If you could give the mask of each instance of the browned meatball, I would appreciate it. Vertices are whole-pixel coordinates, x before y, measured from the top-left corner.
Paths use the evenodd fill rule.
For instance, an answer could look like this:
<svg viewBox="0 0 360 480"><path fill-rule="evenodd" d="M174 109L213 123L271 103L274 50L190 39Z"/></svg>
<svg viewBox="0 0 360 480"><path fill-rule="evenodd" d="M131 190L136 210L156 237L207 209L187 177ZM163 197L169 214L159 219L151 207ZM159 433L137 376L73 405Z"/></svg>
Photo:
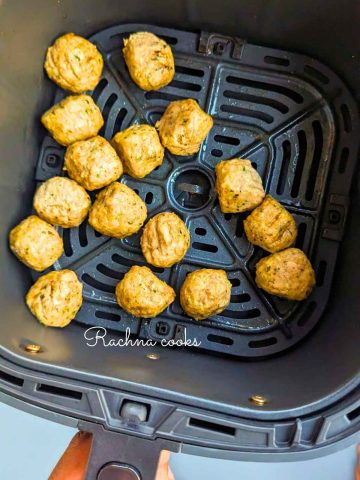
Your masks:
<svg viewBox="0 0 360 480"><path fill-rule="evenodd" d="M118 284L116 288L116 297L119 304L125 311L137 317L142 317L146 318L155 317L168 307L174 300L176 295L173 289L163 281L158 278L148 267L132 266L122 279Z"/></svg>
<svg viewBox="0 0 360 480"><path fill-rule="evenodd" d="M123 169L122 164L116 152L107 140L100 136L97 136L87 140L75 142L67 148L64 161L64 168L70 177L81 185L86 189L90 191L102 188L117 180L123 174Z"/></svg>
<svg viewBox="0 0 360 480"><path fill-rule="evenodd" d="M164 149L160 142L158 134L155 128L149 125L144 124L140 125L134 125L121 132L117 133L113 138L112 143L118 154L123 164L125 172L135 178L142 178L147 175L158 166L162 164L164 156Z"/></svg>
<svg viewBox="0 0 360 480"><path fill-rule="evenodd" d="M67 146L77 141L88 139L96 135L103 125L104 121L100 110L89 95L72 95L65 98L57 104L52 107L42 115L41 120L44 126L58 143L62 145Z"/></svg>
<svg viewBox="0 0 360 480"><path fill-rule="evenodd" d="M132 189L125 185L118 182L114 182L99 193L90 211L89 218L89 224L97 231L105 235L118 238L123 238L135 233L141 228L147 217L147 209L145 204L142 200Z"/></svg>
<svg viewBox="0 0 360 480"><path fill-rule="evenodd" d="M26 296L26 302L33 315L43 324L47 326L58 327L65 327L74 319L82 304L82 284L78 279L74 271L68 270L61 270L59 271L53 271L40 277L29 290Z"/></svg>
<svg viewBox="0 0 360 480"><path fill-rule="evenodd" d="M273 295L276 295L291 300L303 300L308 297L315 285L315 275L311 263L303 252L296 248L289 248L280 252L274 253L260 260L256 266L256 282L258 287Z"/></svg>
<svg viewBox="0 0 360 480"><path fill-rule="evenodd" d="M35 215L31 215L25 219L12 229L9 235L9 241L11 250L17 257L21 261L29 267L37 271L42 271L53 265L63 252L63 241L54 227Z"/></svg>
<svg viewBox="0 0 360 480"><path fill-rule="evenodd" d="M170 46L163 40L152 33L148 32L137 32L124 39L124 45L123 52L125 61L132 79L139 87L146 91L157 90L165 86L172 81L175 72L174 59Z"/></svg>
<svg viewBox="0 0 360 480"><path fill-rule="evenodd" d="M297 229L295 221L293 217L282 205L269 195L267 195L264 200L244 221L244 229L247 237L250 242L272 253L282 250L291 246L295 241L297 233Z"/></svg>
<svg viewBox="0 0 360 480"><path fill-rule="evenodd" d="M38 215L44 220L54 225L60 226L64 228L69 228L79 226L85 219L89 211L91 204L91 200L84 188L71 179L64 177L52 177L39 186L35 194L33 205Z"/></svg>
<svg viewBox="0 0 360 480"><path fill-rule="evenodd" d="M81 93L87 90L93 90L99 82L103 68L103 59L96 46L84 38L73 33L68 33L56 39L52 46L48 48L44 67L50 79L63 89L76 93Z"/></svg>
<svg viewBox="0 0 360 480"><path fill-rule="evenodd" d="M213 125L213 121L212 117L202 110L196 101L192 99L185 99L171 102L166 109L162 117L156 124L162 144L173 154L178 155L191 155L197 153L200 149L201 144L207 136Z"/></svg>
<svg viewBox="0 0 360 480"><path fill-rule="evenodd" d="M249 160L236 159L220 161L216 166L216 188L219 198L220 206L222 213L238 213L250 210L256 207L263 201L265 194L261 178L257 172L252 166Z"/></svg>
<svg viewBox="0 0 360 480"><path fill-rule="evenodd" d="M146 225L141 238L141 245L142 251L148 263L158 267L169 267L180 261L185 256L190 244L190 234L184 222L175 213L167 212L156 214Z"/></svg>
<svg viewBox="0 0 360 480"><path fill-rule="evenodd" d="M229 305L231 294L231 283L228 279L225 271L212 269L199 269L188 274L181 288L180 295L180 302L183 309L187 315L197 320L202 320L220 313Z"/></svg>

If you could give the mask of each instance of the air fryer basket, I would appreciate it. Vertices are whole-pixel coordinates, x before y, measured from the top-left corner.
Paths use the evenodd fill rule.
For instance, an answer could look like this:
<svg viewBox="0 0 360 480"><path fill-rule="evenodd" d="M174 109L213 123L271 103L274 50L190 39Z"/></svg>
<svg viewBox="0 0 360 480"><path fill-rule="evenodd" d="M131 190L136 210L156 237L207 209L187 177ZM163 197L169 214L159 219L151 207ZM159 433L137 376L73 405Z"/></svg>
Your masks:
<svg viewBox="0 0 360 480"><path fill-rule="evenodd" d="M49 1L3 2L1 8L1 175L0 179L1 261L0 398L16 406L96 433L88 478L95 478L101 464L114 461L135 465L144 478L151 478L157 452L162 448L230 458L296 458L314 456L353 440L359 431L360 413L359 378L360 311L358 298L360 213L357 177L350 188L358 153L358 114L355 102L360 90L356 56L360 41L349 26L360 19L355 2L343 2L341 13L336 2L313 2L309 13L304 2L271 6L265 1L179 2ZM179 159L168 155L162 167L135 185L128 176L123 179L147 201L151 215L166 208L177 211L189 222L193 245L181 267L156 273L178 286L185 271L200 266L212 265L227 269L234 286L231 306L223 315L199 325L184 317L177 304L160 318L149 322L128 319L114 304L113 287L131 263L142 263L136 236L120 242L98 237L85 225L64 235L66 254L55 267L73 267L85 283L85 303L78 320L63 330L45 329L32 318L21 300L31 282L30 273L9 254L6 242L7 231L30 211L32 194L37 183L60 172L63 152L40 128L39 115L62 94L43 75L42 64L46 47L60 34L70 30L92 37L107 58L103 79L93 93L107 118L103 134L110 139L114 130L145 119L153 124L170 99L191 96L215 116L215 128L196 158ZM260 172L268 190L295 214L299 227L299 244L311 257L317 273L317 288L305 303L297 305L267 297L254 288L254 265L261 252L246 243L238 219L220 215L213 193L213 166L221 159L238 155L250 157ZM146 23L146 28L168 38L175 52L177 71L174 83L160 92L143 93L129 81L119 50L124 33L142 28L133 21ZM107 326L116 339L130 322L132 332L143 338L193 336L201 339L204 350L151 348L88 348L82 334L89 325ZM41 345L38 356L23 351L27 342ZM265 405L259 406L250 401L257 394L265 398ZM128 405L135 409L129 419ZM273 45L272 50L256 44Z"/></svg>

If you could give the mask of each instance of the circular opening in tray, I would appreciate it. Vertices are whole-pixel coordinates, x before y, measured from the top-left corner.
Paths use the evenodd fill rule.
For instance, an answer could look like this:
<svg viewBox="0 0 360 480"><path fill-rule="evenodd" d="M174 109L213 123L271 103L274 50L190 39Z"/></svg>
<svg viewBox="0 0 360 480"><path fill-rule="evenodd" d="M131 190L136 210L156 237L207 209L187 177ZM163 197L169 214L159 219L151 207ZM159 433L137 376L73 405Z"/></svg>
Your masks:
<svg viewBox="0 0 360 480"><path fill-rule="evenodd" d="M203 171L192 167L177 173L171 181L170 188L170 193L175 203L184 209L189 210L197 210L205 206L209 202L211 194L211 182L207 174Z"/></svg>

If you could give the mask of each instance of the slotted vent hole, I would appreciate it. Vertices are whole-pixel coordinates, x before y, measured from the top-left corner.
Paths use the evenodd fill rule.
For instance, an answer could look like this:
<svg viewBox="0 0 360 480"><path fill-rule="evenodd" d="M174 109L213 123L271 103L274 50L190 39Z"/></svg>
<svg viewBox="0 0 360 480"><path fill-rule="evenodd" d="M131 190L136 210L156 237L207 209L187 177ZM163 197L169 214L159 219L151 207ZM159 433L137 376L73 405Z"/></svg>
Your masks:
<svg viewBox="0 0 360 480"><path fill-rule="evenodd" d="M171 94L166 92L156 91L149 91L145 93L145 98L148 100L162 100L171 102L177 100L181 100L186 97L179 95Z"/></svg>
<svg viewBox="0 0 360 480"><path fill-rule="evenodd" d="M111 109L115 103L118 97L116 97L118 96L114 93L113 92L107 100L102 111L102 113L105 119L106 119L109 114Z"/></svg>
<svg viewBox="0 0 360 480"><path fill-rule="evenodd" d="M103 237L101 236L103 235L99 232L95 230L94 229L94 233L97 238Z"/></svg>
<svg viewBox="0 0 360 480"><path fill-rule="evenodd" d="M120 265L130 267L134 265L134 261L115 253L111 257L114 262ZM157 267L150 265L146 265L153 271L159 273L163 273L165 269L163 268Z"/></svg>
<svg viewBox="0 0 360 480"><path fill-rule="evenodd" d="M242 293L244 294L239 294L231 295L231 303L245 303L250 301L251 299L250 295L246 293Z"/></svg>
<svg viewBox="0 0 360 480"><path fill-rule="evenodd" d="M233 339L232 339L228 337L212 334L207 335L207 339L211 342L220 344L225 345L231 345L234 343Z"/></svg>
<svg viewBox="0 0 360 480"><path fill-rule="evenodd" d="M180 89L187 90L195 92L197 92L201 91L202 88L201 85L183 81L179 80L173 80L170 84L169 86L172 87Z"/></svg>
<svg viewBox="0 0 360 480"><path fill-rule="evenodd" d="M190 418L189 421L189 426L195 427L204 430L211 431L217 433L233 436L235 436L236 432L236 429L232 427L224 425L217 424L207 421L195 418Z"/></svg>
<svg viewBox="0 0 360 480"><path fill-rule="evenodd" d="M259 340L253 340L248 343L249 347L252 348L262 348L271 346L276 344L278 340L277 339L276 337L270 337L268 338L267 338Z"/></svg>
<svg viewBox="0 0 360 480"><path fill-rule="evenodd" d="M176 37L161 35L158 36L164 40L164 41L170 45L176 45L178 43L178 39Z"/></svg>
<svg viewBox="0 0 360 480"><path fill-rule="evenodd" d="M218 251L218 247L215 245L208 244L200 242L193 242L192 246L193 246L194 249L211 253L215 253Z"/></svg>
<svg viewBox="0 0 360 480"><path fill-rule="evenodd" d="M319 263L319 264L316 277L316 283L318 287L321 287L324 283L327 267L327 262L323 260L322 259Z"/></svg>
<svg viewBox="0 0 360 480"><path fill-rule="evenodd" d="M294 199L298 196L301 182L302 175L304 167L307 150L307 140L305 132L301 129L297 134L298 140L299 150L297 162L295 170L294 178L291 191L291 195Z"/></svg>
<svg viewBox="0 0 360 480"><path fill-rule="evenodd" d="M288 59L284 58L277 57L273 56L265 56L264 59L265 63L277 65L286 67L290 65L290 61Z"/></svg>
<svg viewBox="0 0 360 480"><path fill-rule="evenodd" d="M231 281L232 287L236 287L240 286L240 282L241 283L239 278L233 278L229 279L230 283Z"/></svg>
<svg viewBox="0 0 360 480"><path fill-rule="evenodd" d="M226 221L230 221L232 218L232 214L230 213L226 213L224 214L224 218Z"/></svg>
<svg viewBox="0 0 360 480"><path fill-rule="evenodd" d="M104 275L115 279L118 280L122 280L123 276L124 278L124 274L125 273L114 270L107 266L101 263L96 266L96 268L97 270Z"/></svg>
<svg viewBox="0 0 360 480"><path fill-rule="evenodd" d="M238 217L236 225L235 235L237 238L241 238L242 237L244 233L243 220L239 217Z"/></svg>
<svg viewBox="0 0 360 480"><path fill-rule="evenodd" d="M303 97L299 93L294 91L289 88L279 85L253 80L237 77L231 76L227 76L226 79L228 83L237 85L244 86L261 89L266 91L271 92L279 93L289 98L295 102L299 104L304 101Z"/></svg>
<svg viewBox="0 0 360 480"><path fill-rule="evenodd" d="M118 322L121 321L121 317L120 315L109 312L97 310L94 315L98 318L114 322Z"/></svg>
<svg viewBox="0 0 360 480"><path fill-rule="evenodd" d="M152 192L148 192L145 197L145 203L149 205L153 202L153 200L154 196Z"/></svg>
<svg viewBox="0 0 360 480"><path fill-rule="evenodd" d="M290 111L288 107L282 103L274 99L261 96L253 95L246 93L241 92L237 92L226 90L223 95L226 98L234 99L254 104L263 105L269 106L284 114Z"/></svg>
<svg viewBox="0 0 360 480"><path fill-rule="evenodd" d="M302 249L304 246L305 235L306 233L307 227L306 223L300 223L298 226L298 232L296 240L296 247L300 249Z"/></svg>
<svg viewBox="0 0 360 480"><path fill-rule="evenodd" d="M349 155L349 149L346 147L342 149L340 156L339 164L338 168L338 172L341 174L342 174L346 171Z"/></svg>
<svg viewBox="0 0 360 480"><path fill-rule="evenodd" d="M231 105L221 105L220 109L222 112L229 113L237 115L244 117L254 118L258 120L262 121L268 124L271 124L274 120L272 116L266 113L256 110L254 110L238 107Z"/></svg>
<svg viewBox="0 0 360 480"><path fill-rule="evenodd" d="M236 138L223 135L215 135L214 139L216 142L231 145L236 146L240 145L240 140Z"/></svg>
<svg viewBox="0 0 360 480"><path fill-rule="evenodd" d="M88 274L84 273L81 278L84 282L90 286L98 290L103 291L109 293L115 293L115 286L112 286L99 281L95 279Z"/></svg>
<svg viewBox="0 0 360 480"><path fill-rule="evenodd" d="M323 149L323 134L321 125L319 121L315 119L312 124L314 135L314 142L315 142L312 162L310 167L309 174L306 191L305 198L309 201L313 198L316 181Z"/></svg>
<svg viewBox="0 0 360 480"><path fill-rule="evenodd" d="M71 244L71 239L70 237L71 233L71 229L67 228L64 228L63 231L63 238L64 250L65 254L67 257L71 257L73 254L73 250Z"/></svg>
<svg viewBox="0 0 360 480"><path fill-rule="evenodd" d="M36 390L39 392L41 392L49 394L60 397L76 400L80 401L82 398L82 392L77 391L63 388L45 384L38 384Z"/></svg>
<svg viewBox="0 0 360 480"><path fill-rule="evenodd" d="M195 233L200 236L205 236L207 232L206 229L199 227L198 226L195 230Z"/></svg>
<svg viewBox="0 0 360 480"><path fill-rule="evenodd" d="M2 380L10 384L17 386L22 387L24 383L24 380L1 370L0 371L0 380Z"/></svg>
<svg viewBox="0 0 360 480"><path fill-rule="evenodd" d="M286 140L282 143L282 162L277 189L277 194L282 195L284 192L286 184L290 162L291 156L291 145L290 141Z"/></svg>
<svg viewBox="0 0 360 480"><path fill-rule="evenodd" d="M346 415L349 421L352 421L356 419L360 416L360 404L359 406L350 412Z"/></svg>
<svg viewBox="0 0 360 480"><path fill-rule="evenodd" d="M255 309L243 310L230 310L228 309L223 311L221 315L224 317L236 319L250 319L259 317L261 313L259 309L257 308L253 308Z"/></svg>
<svg viewBox="0 0 360 480"><path fill-rule="evenodd" d="M108 85L108 81L106 78L102 78L96 87L93 92L92 97L95 103L96 103L100 95L107 86Z"/></svg>
<svg viewBox="0 0 360 480"><path fill-rule="evenodd" d="M79 227L79 231L78 229L79 235L79 242L81 247L86 247L88 244L87 233L86 228L87 230L87 223L85 220Z"/></svg>
<svg viewBox="0 0 360 480"><path fill-rule="evenodd" d="M179 65L177 65L176 64L175 69L177 73L185 74L187 75L196 77L201 78L205 75L205 72L204 71L192 68Z"/></svg>
<svg viewBox="0 0 360 480"><path fill-rule="evenodd" d="M343 120L344 128L345 132L347 133L351 132L352 128L352 123L350 113L348 108L346 104L342 104L340 108Z"/></svg>
<svg viewBox="0 0 360 480"><path fill-rule="evenodd" d="M113 131L113 135L120 131L124 120L127 114L127 110L125 108L121 108L116 118L114 125Z"/></svg>
<svg viewBox="0 0 360 480"><path fill-rule="evenodd" d="M314 67L309 65L304 66L304 70L308 75L313 77L316 80L320 82L320 83L327 84L329 83L329 80L324 74Z"/></svg>

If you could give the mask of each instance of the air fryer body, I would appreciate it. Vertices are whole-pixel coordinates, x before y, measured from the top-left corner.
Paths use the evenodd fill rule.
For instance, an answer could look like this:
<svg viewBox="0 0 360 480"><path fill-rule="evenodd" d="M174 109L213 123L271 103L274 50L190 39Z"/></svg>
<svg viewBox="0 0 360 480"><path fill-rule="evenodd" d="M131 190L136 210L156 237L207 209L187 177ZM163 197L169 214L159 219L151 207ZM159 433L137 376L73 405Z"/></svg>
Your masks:
<svg viewBox="0 0 360 480"><path fill-rule="evenodd" d="M175 349L157 347L121 348L88 347L83 337L85 327L75 323L63 330L44 328L29 313L23 299L32 281L29 271L10 254L7 243L7 232L29 213L35 185L34 171L44 133L38 118L51 102L55 89L43 72L44 51L59 34L71 31L87 36L110 26L132 22L158 25L182 30L215 32L238 37L251 43L305 54L319 60L335 71L348 86L355 99L360 95L359 57L360 41L355 26L360 22L360 9L356 1L279 2L230 0L220 2L200 0L178 1L101 1L35 0L31 2L5 0L0 5L1 105L0 220L1 224L0 355L1 363L0 388L11 396L50 411L102 424L110 429L146 437L158 436L191 445L227 450L269 452L309 451L353 435L359 431L360 379L359 349L360 341L359 259L360 255L360 205L358 178L355 174L351 192L351 202L340 248L330 297L320 322L301 342L280 354L252 361L185 348ZM128 400L146 404L150 411L149 424L135 429L120 418L119 412L123 402ZM28 343L40 344L42 351L38 356L25 352L23 346ZM255 395L266 397L267 405L259 406L248 400ZM150 353L160 356L156 361L148 357Z"/></svg>

